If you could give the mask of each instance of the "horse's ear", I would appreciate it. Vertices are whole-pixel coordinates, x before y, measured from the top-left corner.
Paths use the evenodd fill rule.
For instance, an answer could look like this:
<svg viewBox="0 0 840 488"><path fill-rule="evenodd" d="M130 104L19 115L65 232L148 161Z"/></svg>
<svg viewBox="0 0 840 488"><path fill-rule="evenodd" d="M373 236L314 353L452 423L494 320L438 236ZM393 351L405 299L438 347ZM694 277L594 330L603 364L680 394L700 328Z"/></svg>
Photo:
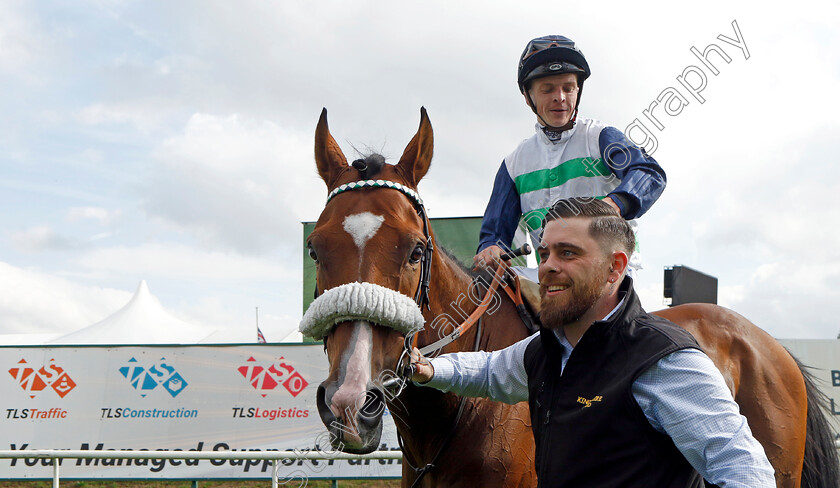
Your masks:
<svg viewBox="0 0 840 488"><path fill-rule="evenodd" d="M326 184L329 189L333 189L333 182L342 169L348 166L346 158L337 143L331 135L329 131L327 120L327 111L325 107L322 111L315 133L315 160L317 168L319 174Z"/></svg>
<svg viewBox="0 0 840 488"><path fill-rule="evenodd" d="M421 106L421 119L418 131L407 146L397 165L397 169L412 187L416 188L419 182L427 172L430 166L433 154L433 131L425 108Z"/></svg>

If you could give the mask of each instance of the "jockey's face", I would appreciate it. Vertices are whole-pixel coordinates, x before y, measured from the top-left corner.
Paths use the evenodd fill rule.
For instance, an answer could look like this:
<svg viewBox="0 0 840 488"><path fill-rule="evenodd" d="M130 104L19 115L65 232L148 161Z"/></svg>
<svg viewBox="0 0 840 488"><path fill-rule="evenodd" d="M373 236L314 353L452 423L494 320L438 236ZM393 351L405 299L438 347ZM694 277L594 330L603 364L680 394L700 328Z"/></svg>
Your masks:
<svg viewBox="0 0 840 488"><path fill-rule="evenodd" d="M579 88L576 73L565 73L536 79L532 82L529 91L531 100L536 106L536 111L542 120L540 122L552 127L563 127L570 121L576 106Z"/></svg>

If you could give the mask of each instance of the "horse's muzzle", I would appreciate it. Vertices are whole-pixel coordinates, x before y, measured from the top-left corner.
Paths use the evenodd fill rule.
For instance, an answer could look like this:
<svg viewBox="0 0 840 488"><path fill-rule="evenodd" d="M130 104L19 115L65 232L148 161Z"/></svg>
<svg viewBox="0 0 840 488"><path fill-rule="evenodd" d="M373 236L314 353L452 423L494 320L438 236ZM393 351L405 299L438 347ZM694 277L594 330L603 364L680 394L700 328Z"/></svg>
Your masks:
<svg viewBox="0 0 840 488"><path fill-rule="evenodd" d="M343 406L331 406L330 401L337 388L333 382L325 381L317 389L316 401L320 417L329 431L332 448L345 452L356 454L364 454L372 452L377 449L381 438L382 430L382 417L385 407L384 393L378 388L374 387L368 389L355 405Z"/></svg>

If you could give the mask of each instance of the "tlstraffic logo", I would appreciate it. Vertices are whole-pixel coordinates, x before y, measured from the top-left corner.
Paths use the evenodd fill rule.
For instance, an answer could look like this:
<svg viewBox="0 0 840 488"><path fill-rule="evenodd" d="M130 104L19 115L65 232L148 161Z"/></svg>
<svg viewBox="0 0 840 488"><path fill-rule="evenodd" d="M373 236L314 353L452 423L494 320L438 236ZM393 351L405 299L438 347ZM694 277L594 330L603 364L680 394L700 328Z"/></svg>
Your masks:
<svg viewBox="0 0 840 488"><path fill-rule="evenodd" d="M29 394L30 398L34 398L41 392L49 387L62 398L75 388L76 384L65 370L55 362L55 359L51 359L39 369L37 371L34 366L30 366L25 359L21 359L16 366L8 370L8 371L22 389Z"/></svg>

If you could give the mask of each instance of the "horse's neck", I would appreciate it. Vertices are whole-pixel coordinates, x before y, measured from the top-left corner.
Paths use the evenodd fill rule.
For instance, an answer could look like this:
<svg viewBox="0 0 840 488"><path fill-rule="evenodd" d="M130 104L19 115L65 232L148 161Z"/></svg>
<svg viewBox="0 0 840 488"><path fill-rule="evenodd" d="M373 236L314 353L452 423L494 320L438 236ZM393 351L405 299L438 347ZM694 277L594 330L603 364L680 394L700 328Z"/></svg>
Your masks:
<svg viewBox="0 0 840 488"><path fill-rule="evenodd" d="M432 388L420 387L410 387L390 406L405 441L405 449L410 452L411 461L417 463L429 463L444 439L452 434L451 429L459 406L460 398L452 394L445 394ZM439 258L433 262L429 310L424 310L426 321L426 330L420 337L421 347L440 338L442 333L452 333L451 325L460 325L468 315L477 308L475 294L470 299L469 290L472 285L472 276L446 254L437 253ZM504 292L497 294L503 302L492 315L484 314L480 340L481 349L499 349L527 336L527 330L520 321L514 307ZM447 352L474 350L479 327L475 326L446 349ZM447 450L447 456L458 455ZM499 408L508 408L499 403ZM448 330L437 330L449 326Z"/></svg>
<svg viewBox="0 0 840 488"><path fill-rule="evenodd" d="M430 287L431 308L439 313L456 313L451 304L457 300L459 296L466 296L472 283L472 277L465 269L450 256L442 252L437 254L433 264ZM474 310L475 306L468 302L459 308L470 311Z"/></svg>
<svg viewBox="0 0 840 488"><path fill-rule="evenodd" d="M409 452L411 462L422 465L431 461L439 448L451 434L452 427L461 398L451 394L445 394L435 389L427 387L418 387L412 385L389 405L393 418L404 441L403 448Z"/></svg>
<svg viewBox="0 0 840 488"><path fill-rule="evenodd" d="M464 321L477 308L480 301L485 298L486 286L481 286L482 292L473 289L473 277L453 258L444 253L438 253L437 259L433 263L429 310L424 313L426 320L425 334L419 338L429 344L443 336L441 332L448 334ZM495 350L509 345L528 336L528 332L510 299L499 286L489 308L482 318L481 349ZM475 326L452 346L446 352L474 350L479 327ZM481 280L484 285L489 285L492 280L492 272Z"/></svg>
<svg viewBox="0 0 840 488"><path fill-rule="evenodd" d="M427 343L433 342L446 334L450 333L459 325L477 308L470 298L470 289L472 285L472 277L455 260L445 253L437 252L433 262L429 294L430 303L428 309L423 311L426 321L425 331L419 338Z"/></svg>

